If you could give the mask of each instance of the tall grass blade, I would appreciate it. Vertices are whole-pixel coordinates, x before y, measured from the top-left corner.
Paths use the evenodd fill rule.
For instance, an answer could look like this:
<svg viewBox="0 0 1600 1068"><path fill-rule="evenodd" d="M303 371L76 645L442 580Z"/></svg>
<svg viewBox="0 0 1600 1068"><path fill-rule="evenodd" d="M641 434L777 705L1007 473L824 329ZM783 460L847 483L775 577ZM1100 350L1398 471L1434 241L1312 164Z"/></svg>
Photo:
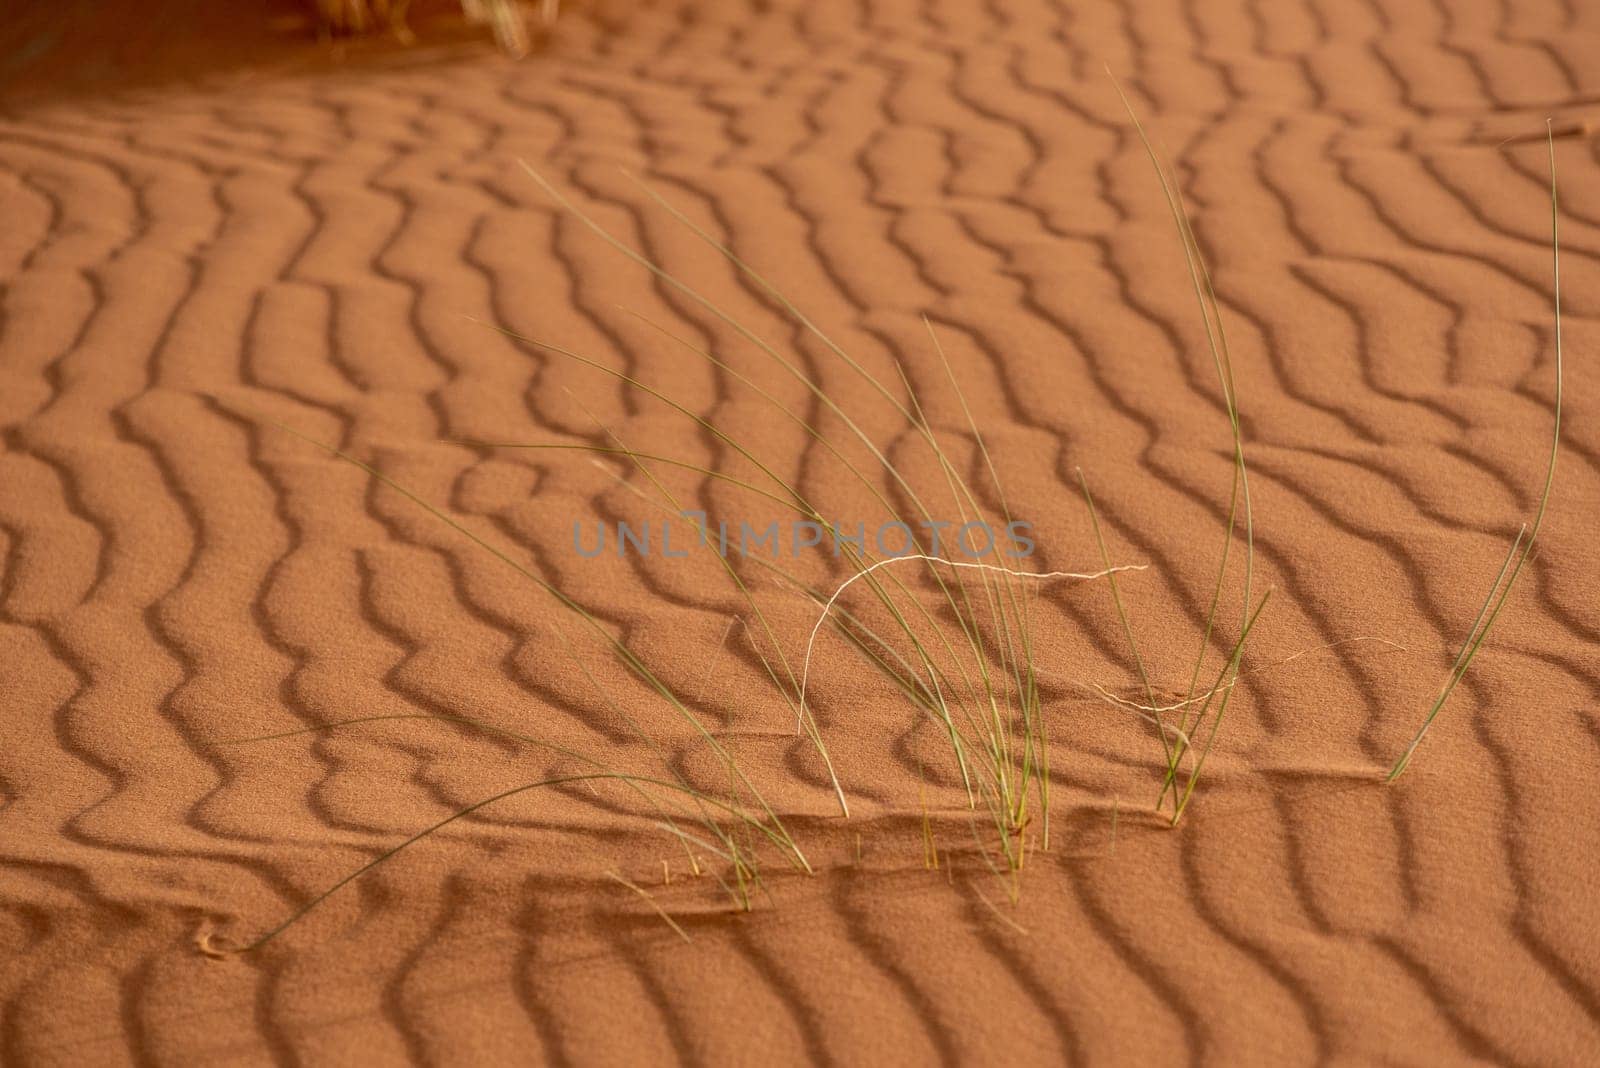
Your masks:
<svg viewBox="0 0 1600 1068"><path fill-rule="evenodd" d="M1559 204L1557 190L1552 123L1547 119L1547 145L1550 173L1550 201L1554 323L1555 375L1553 429L1547 469L1537 509L1531 525L1524 525L1513 544L1466 640L1462 646L1441 690L1430 707L1416 735L1387 774L1385 782L1393 782L1406 770L1415 752L1475 657L1503 608L1520 573L1531 556L1550 499L1560 444L1563 383L1563 366L1559 255Z"/></svg>

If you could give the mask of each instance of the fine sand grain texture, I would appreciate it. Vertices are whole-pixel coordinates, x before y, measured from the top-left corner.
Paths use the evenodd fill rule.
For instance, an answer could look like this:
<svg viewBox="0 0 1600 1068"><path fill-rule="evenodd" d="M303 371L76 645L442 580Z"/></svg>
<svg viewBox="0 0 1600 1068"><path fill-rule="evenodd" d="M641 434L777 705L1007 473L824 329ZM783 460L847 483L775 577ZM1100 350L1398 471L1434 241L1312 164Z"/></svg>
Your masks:
<svg viewBox="0 0 1600 1068"><path fill-rule="evenodd" d="M0 35L0 1063L700 1063L1593 1064L1600 1060L1600 8L1592 1L571 0L521 63L419 3L418 43L316 44L295 5L140 2L30 5ZM716 558L576 554L571 524L659 522L678 503L736 519L784 513L709 469L754 483L759 469L695 417L723 429L831 518L871 521L906 502L864 441L926 488L947 477L904 412L911 396L965 478L990 488L978 427L1012 511L1034 523L1033 572L1103 568L1077 472L1084 471L1112 564L1137 660L1104 579L1014 582L1028 606L1051 808L1018 820L1019 875L997 860L996 826L970 805L944 728L830 627L821 631L807 682L808 737L762 663L775 647ZM1181 823L1153 810L1165 769L1161 737L1134 705L1184 702L1217 576L1235 464L1227 413L1177 229L1107 67L1176 175L1226 323L1254 517L1254 599L1274 591L1244 651L1231 705ZM1535 553L1487 642L1399 781L1382 779L1415 734L1544 480L1556 400L1548 118L1559 187L1565 389L1560 464ZM749 800L745 774L778 820L661 812L598 766ZM847 411L860 433L708 306L630 261L539 187L522 160L579 210L737 319ZM777 646L797 674L819 603L747 566ZM885 388L881 392L651 196L657 194L752 266ZM1219 677L1241 628L1239 531L1201 687ZM506 793L386 859L244 953L352 871L458 811ZM824 598L850 574L824 553L778 561ZM705 732L610 655L612 637L641 659ZM642 472L623 455L485 443L619 447L679 461ZM521 572L404 496L398 484L508 556ZM907 594L951 628L911 564ZM585 606L592 628L529 575ZM868 613L863 581L838 603Z"/></svg>

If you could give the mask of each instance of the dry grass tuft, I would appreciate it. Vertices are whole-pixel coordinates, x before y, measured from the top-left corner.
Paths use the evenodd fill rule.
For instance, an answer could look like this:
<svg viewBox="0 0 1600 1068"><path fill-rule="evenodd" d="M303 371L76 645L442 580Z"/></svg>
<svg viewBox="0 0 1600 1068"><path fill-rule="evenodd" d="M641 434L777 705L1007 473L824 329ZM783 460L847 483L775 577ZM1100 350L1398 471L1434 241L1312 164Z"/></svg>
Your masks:
<svg viewBox="0 0 1600 1068"><path fill-rule="evenodd" d="M337 35L356 35L388 31L407 44L415 39L407 20L413 0L313 0L322 32ZM529 51L529 6L521 0L459 0L462 13L469 23L489 26L501 50L520 57ZM538 0L539 19L547 25L559 14L560 0Z"/></svg>

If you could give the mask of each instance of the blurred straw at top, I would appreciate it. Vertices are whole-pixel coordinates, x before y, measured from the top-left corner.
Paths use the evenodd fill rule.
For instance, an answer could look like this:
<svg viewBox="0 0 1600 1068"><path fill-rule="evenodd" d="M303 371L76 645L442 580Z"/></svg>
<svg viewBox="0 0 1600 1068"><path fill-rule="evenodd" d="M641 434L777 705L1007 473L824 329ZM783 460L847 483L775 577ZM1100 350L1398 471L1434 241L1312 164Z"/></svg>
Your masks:
<svg viewBox="0 0 1600 1068"><path fill-rule="evenodd" d="M314 0L321 28L331 34L354 35L387 31L408 44L414 38L407 21L412 0ZM459 0L461 12L469 23L489 27L501 49L512 56L524 56L530 49L528 5L519 0ZM559 15L560 0L538 0L539 19L547 25Z"/></svg>

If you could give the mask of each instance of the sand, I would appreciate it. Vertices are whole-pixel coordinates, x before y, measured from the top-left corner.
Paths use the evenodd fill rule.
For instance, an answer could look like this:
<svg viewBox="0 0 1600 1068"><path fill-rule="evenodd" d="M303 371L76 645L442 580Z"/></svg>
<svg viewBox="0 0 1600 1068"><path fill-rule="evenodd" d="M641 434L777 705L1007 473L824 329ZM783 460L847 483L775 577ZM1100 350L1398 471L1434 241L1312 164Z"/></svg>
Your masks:
<svg viewBox="0 0 1600 1068"><path fill-rule="evenodd" d="M418 47L316 45L288 5L199 21L187 38L150 28L188 4L140 0L66 29L67 5L40 5L0 30L0 427L0 1060L10 1064L851 1062L1588 1064L1600 1057L1600 617L1600 383L1593 357L1600 338L1600 8L1579 3L1083 3L1042 0L576 0L524 63L440 21ZM1016 507L1036 525L1038 570L1100 566L1074 471L1090 478L1115 562L1149 565L1121 585L1156 690L1183 696L1221 547L1232 467L1227 421L1176 235L1104 66L1109 65L1174 165L1227 316L1252 481L1258 591L1274 589L1194 801L1175 830L1151 811L1162 759L1152 728L1091 690L1136 696L1134 665L1102 580L1037 590L1038 659L1052 746L1052 839L1014 883L991 874L941 734L834 635L820 639L810 697L852 812L843 820L822 764L759 665L734 589L707 558L578 557L570 525L652 519L651 483L615 460L470 442L609 443L746 473L731 449L647 393L483 323L583 352L728 428L843 520L873 520L871 494L753 392L630 313L689 339L846 440L806 388L695 302L625 260L540 191L518 160L794 358L907 468L938 479L916 434L887 402L622 174L634 173L756 267L898 396L897 364L953 444L966 424L921 319L931 318ZM576 767L572 759L437 717L460 717L718 788L708 749L535 585L401 496L278 425L369 461L585 605L703 715L803 844L811 876L764 851L765 888L743 914L648 810L614 782L525 791L450 825L345 887L258 949L237 953L364 862L467 804ZM1556 119L1567 365L1563 454L1538 551L1494 633L1400 781L1380 781L1418 726L1518 527L1536 508L1554 412L1546 117ZM662 480L702 508L767 517L734 489L677 468ZM768 590L776 627L795 656L815 612L798 594ZM1238 626L1236 569L1213 666ZM820 585L843 574L816 555L798 563ZM627 731L624 711L646 723L659 752Z"/></svg>

